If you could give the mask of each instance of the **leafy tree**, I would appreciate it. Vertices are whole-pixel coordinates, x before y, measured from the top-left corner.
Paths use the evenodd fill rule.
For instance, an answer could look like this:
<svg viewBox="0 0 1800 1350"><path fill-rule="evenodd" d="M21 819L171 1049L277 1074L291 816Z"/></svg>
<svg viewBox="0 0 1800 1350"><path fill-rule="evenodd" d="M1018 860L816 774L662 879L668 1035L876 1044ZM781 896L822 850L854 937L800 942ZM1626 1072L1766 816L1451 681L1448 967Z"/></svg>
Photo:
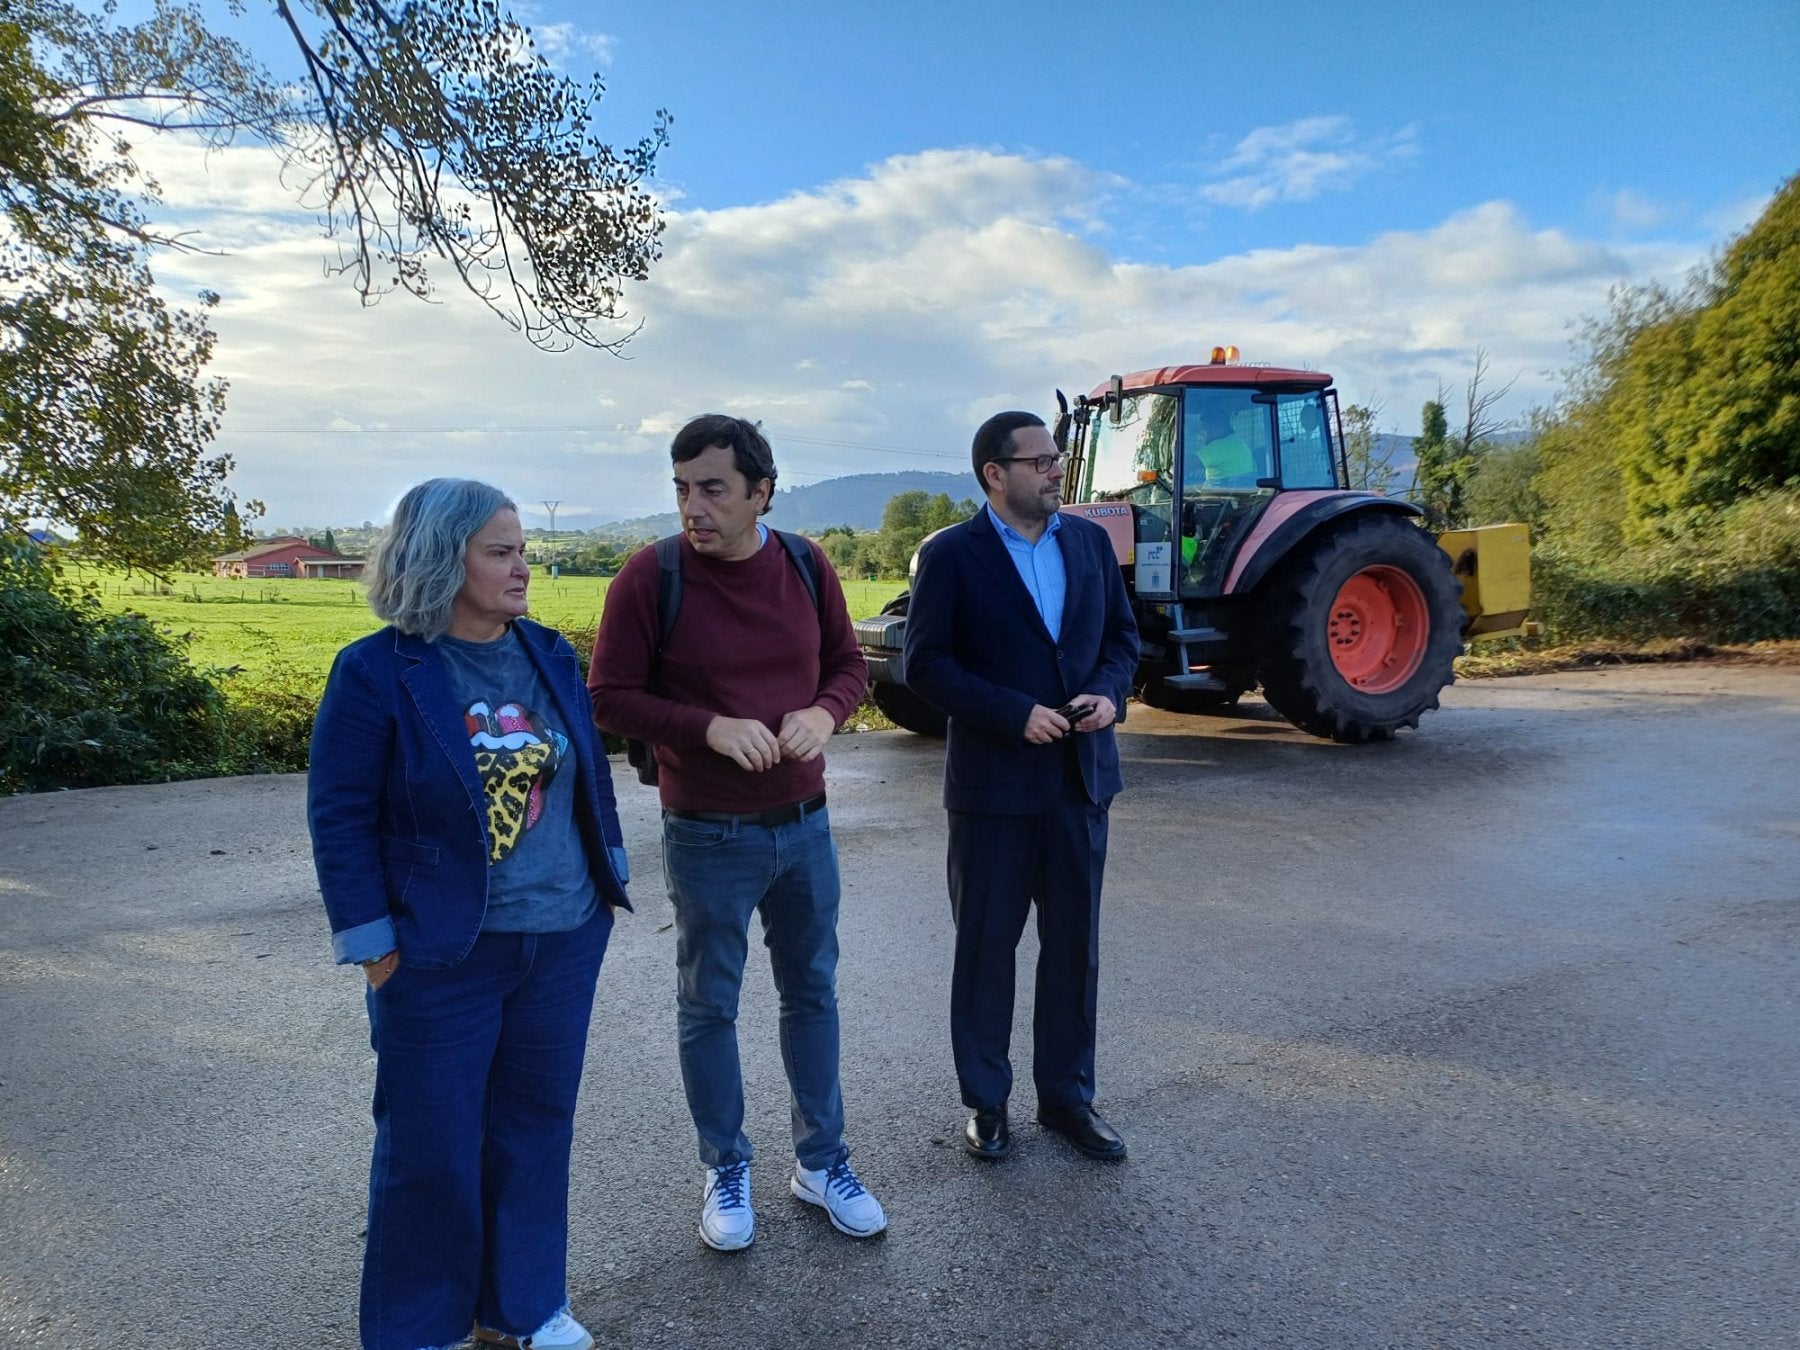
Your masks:
<svg viewBox="0 0 1800 1350"><path fill-rule="evenodd" d="M1533 484L1543 501L1545 532L1561 546L1583 556L1610 557L1624 545L1627 514L1625 484L1618 451L1623 400L1614 397L1638 334L1654 329L1682 312L1689 301L1660 287L1614 289L1609 295L1606 315L1582 321L1575 340L1576 361L1564 374L1565 386L1557 405L1537 419L1535 443L1543 467Z"/></svg>
<svg viewBox="0 0 1800 1350"><path fill-rule="evenodd" d="M972 499L953 501L945 492L932 497L925 513L925 524L929 533L961 522L970 518L978 508Z"/></svg>
<svg viewBox="0 0 1800 1350"><path fill-rule="evenodd" d="M144 218L122 188L129 176L119 164L104 161L78 125L50 110L70 95L35 61L27 32L15 22L0 21L0 307L0 527L16 527L29 516L47 516L80 530L86 551L101 560L157 566L200 554L226 523L228 458L204 452L222 412L224 385L200 379L214 336L198 312L171 309L156 293L143 257Z"/></svg>
<svg viewBox="0 0 1800 1350"><path fill-rule="evenodd" d="M1542 530L1544 503L1534 484L1542 465L1541 451L1536 439L1518 445L1491 447L1481 454L1464 492L1466 523L1479 526L1511 522L1523 523L1532 527L1534 534Z"/></svg>
<svg viewBox="0 0 1800 1350"><path fill-rule="evenodd" d="M1442 388L1438 399L1424 403L1421 413L1421 432L1412 442L1415 464L1411 496L1426 512L1434 528L1443 528L1448 525L1456 506L1454 499L1458 484L1454 453L1448 437L1448 426Z"/></svg>
<svg viewBox="0 0 1800 1350"><path fill-rule="evenodd" d="M911 490L894 495L888 500L883 509L881 531L885 533L905 531L923 526L931 495L919 490Z"/></svg>
<svg viewBox="0 0 1800 1350"><path fill-rule="evenodd" d="M868 567L864 540L847 527L831 527L819 539L820 546L826 557L841 577L861 577Z"/></svg>
<svg viewBox="0 0 1800 1350"><path fill-rule="evenodd" d="M369 303L393 289L431 298L442 266L537 346L619 348L624 284L644 277L660 251L661 213L642 185L667 137L666 114L637 143L618 150L596 138L592 119L604 86L560 77L535 52L528 32L488 0L416 0L395 11L380 0L265 0L293 40L299 78L275 78L238 43L211 30L201 7L160 0L143 23L121 23L111 3L89 11L65 0L10 0L0 20L0 467L0 526L47 515L80 529L86 549L104 560L158 569L201 557L227 524L229 457L206 453L224 403L224 383L201 378L215 339L203 313L217 298L202 294L199 309L171 308L155 291L148 261L155 249L192 246L149 222L158 186L139 169L128 136L180 130L219 146L243 135L267 145L339 247L334 265Z"/></svg>
<svg viewBox="0 0 1800 1350"><path fill-rule="evenodd" d="M914 490L894 495L884 507L881 528L867 557L881 576L902 577L906 575L913 555L926 537L937 530L967 519L977 509L972 501L953 502L947 494L930 495L922 491Z"/></svg>
<svg viewBox="0 0 1800 1350"><path fill-rule="evenodd" d="M1748 232L1732 245L1694 296L1700 304L1635 333L1617 391L1618 454L1625 478L1629 530L1639 535L1677 523L1683 511L1721 509L1751 491L1800 479L1800 175L1787 183Z"/></svg>
<svg viewBox="0 0 1800 1350"><path fill-rule="evenodd" d="M1703 531L1731 505L1755 493L1800 483L1800 176L1784 184L1757 222L1709 270L1695 274L1681 289L1645 286L1611 294L1607 314L1582 325L1576 363L1558 404L1544 421L1538 442L1544 466L1535 486L1544 498L1546 527L1563 545L1592 556Z"/></svg>
<svg viewBox="0 0 1800 1350"><path fill-rule="evenodd" d="M615 574L621 561L615 552L614 546L602 540L581 547L559 558L556 563L564 576L588 575L595 576L606 576Z"/></svg>
<svg viewBox="0 0 1800 1350"><path fill-rule="evenodd" d="M922 491L913 490L894 495L885 505L874 558L882 575L903 576L917 547L929 530L927 515L930 505L930 495Z"/></svg>

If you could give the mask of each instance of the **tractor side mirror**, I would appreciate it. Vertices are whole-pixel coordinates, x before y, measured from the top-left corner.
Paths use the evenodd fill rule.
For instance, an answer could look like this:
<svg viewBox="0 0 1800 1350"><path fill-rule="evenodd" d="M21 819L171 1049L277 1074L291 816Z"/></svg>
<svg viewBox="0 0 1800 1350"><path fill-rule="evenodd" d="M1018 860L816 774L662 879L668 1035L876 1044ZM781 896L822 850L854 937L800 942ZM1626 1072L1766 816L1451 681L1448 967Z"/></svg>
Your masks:
<svg viewBox="0 0 1800 1350"><path fill-rule="evenodd" d="M1109 419L1114 426L1122 424L1123 385L1121 376L1116 374L1111 377L1107 401Z"/></svg>

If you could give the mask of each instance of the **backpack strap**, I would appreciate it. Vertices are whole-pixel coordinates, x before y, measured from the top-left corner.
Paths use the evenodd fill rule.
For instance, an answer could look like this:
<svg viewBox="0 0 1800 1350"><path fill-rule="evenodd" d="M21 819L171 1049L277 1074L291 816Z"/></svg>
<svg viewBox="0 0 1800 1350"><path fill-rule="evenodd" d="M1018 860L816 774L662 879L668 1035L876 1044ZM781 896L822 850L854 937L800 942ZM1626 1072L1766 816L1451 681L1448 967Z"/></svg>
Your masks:
<svg viewBox="0 0 1800 1350"><path fill-rule="evenodd" d="M658 638L646 687L648 692L657 693L661 689L660 666L661 655L671 635L681 599L682 577L679 534L658 539L654 546L659 569L657 604ZM636 771L639 781L647 785L657 785L660 774L653 747L641 739L626 738L625 747L628 762Z"/></svg>
<svg viewBox="0 0 1800 1350"><path fill-rule="evenodd" d="M654 546L659 568L659 580L657 608L659 631L656 651L659 656L671 636L682 598L681 535L672 535L657 540Z"/></svg>
<svg viewBox="0 0 1800 1350"><path fill-rule="evenodd" d="M810 541L803 536L779 530L771 531L782 544L800 573L816 611L822 611L820 576L818 572L818 557Z"/></svg>

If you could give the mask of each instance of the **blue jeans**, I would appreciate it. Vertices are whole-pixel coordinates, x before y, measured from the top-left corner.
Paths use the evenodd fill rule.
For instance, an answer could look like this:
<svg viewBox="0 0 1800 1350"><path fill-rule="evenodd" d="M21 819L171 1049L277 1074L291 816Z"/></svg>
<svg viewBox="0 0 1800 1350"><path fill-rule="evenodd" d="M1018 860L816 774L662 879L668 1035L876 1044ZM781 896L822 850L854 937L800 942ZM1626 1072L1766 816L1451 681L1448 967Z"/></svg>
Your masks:
<svg viewBox="0 0 1800 1350"><path fill-rule="evenodd" d="M686 1096L697 1131L700 1160L715 1168L751 1158L753 1149L743 1130L743 1089L736 1026L751 914L759 909L780 1003L780 1048L790 1087L793 1142L796 1159L809 1170L831 1167L849 1156L842 1138L844 1117L839 1076L839 1025L835 988L840 873L826 808L801 820L772 828L743 822L693 821L664 813L664 873L677 924L679 1053Z"/></svg>
<svg viewBox="0 0 1800 1350"><path fill-rule="evenodd" d="M565 934L482 933L463 962L441 971L401 966L380 989L367 991L372 1043L376 1051L375 1126L360 1322L364 1350L415 1350L459 1344L476 1322L510 1334L527 1336L566 1306L567 1201L574 1114L598 972L613 922L604 904L586 924Z"/></svg>

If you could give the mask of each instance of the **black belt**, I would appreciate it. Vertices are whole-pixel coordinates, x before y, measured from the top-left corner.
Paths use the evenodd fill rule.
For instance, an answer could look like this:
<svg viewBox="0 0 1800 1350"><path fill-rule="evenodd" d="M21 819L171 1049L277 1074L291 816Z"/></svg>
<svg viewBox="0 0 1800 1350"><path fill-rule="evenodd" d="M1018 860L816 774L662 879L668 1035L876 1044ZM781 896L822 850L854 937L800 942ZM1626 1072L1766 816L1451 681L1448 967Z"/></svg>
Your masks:
<svg viewBox="0 0 1800 1350"><path fill-rule="evenodd" d="M733 824L745 824L772 827L798 822L824 808L827 800L825 791L821 791L811 798L758 812L735 813L668 809L666 814L677 818L694 821Z"/></svg>

